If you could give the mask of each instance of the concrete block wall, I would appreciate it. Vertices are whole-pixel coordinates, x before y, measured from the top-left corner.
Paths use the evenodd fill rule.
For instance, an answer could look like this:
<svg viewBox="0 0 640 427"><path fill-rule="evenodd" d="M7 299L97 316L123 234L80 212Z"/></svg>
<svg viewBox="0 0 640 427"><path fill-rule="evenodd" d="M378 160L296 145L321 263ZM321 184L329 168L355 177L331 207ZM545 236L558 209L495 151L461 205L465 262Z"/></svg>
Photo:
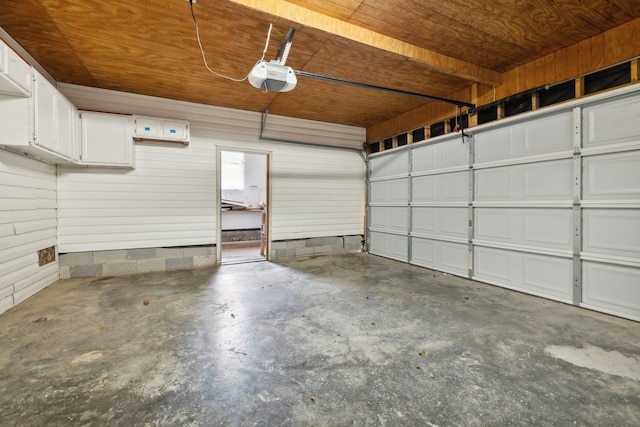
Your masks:
<svg viewBox="0 0 640 427"><path fill-rule="evenodd" d="M338 253L355 252L363 252L363 235L351 235L347 236L323 237L281 241L271 241L271 258L272 260L285 258L332 254Z"/></svg>
<svg viewBox="0 0 640 427"><path fill-rule="evenodd" d="M152 248L69 253L59 255L60 275L61 279L84 277L99 277L140 273L188 269L216 265L216 245L208 246L179 247L169 248Z"/></svg>

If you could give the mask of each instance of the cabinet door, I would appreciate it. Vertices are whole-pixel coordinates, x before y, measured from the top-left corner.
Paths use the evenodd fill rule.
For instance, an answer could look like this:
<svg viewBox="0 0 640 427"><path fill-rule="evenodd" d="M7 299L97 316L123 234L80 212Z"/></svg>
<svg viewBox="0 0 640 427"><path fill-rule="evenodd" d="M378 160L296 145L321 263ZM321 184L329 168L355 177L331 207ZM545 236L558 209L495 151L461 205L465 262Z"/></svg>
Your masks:
<svg viewBox="0 0 640 427"><path fill-rule="evenodd" d="M77 110L75 106L62 95L58 93L57 102L57 126L58 130L57 135L57 152L62 155L71 159L77 160L77 151L76 147L78 143L76 128L78 125L76 117L77 117Z"/></svg>
<svg viewBox="0 0 640 427"><path fill-rule="evenodd" d="M103 113L81 112L82 151L80 163L87 165L110 166L133 166L133 121L131 116Z"/></svg>
<svg viewBox="0 0 640 427"><path fill-rule="evenodd" d="M9 95L26 97L31 96L33 72L31 67L17 54L3 42L0 39L0 93Z"/></svg>
<svg viewBox="0 0 640 427"><path fill-rule="evenodd" d="M35 144L53 151L57 151L57 101L58 94L57 89L41 76L37 75L36 80L36 94L35 99L36 103L35 114Z"/></svg>
<svg viewBox="0 0 640 427"><path fill-rule="evenodd" d="M26 95L31 93L31 86L33 73L31 67L17 54L9 48L7 48L7 76L18 85L19 85Z"/></svg>
<svg viewBox="0 0 640 427"><path fill-rule="evenodd" d="M164 121L163 134L163 138L171 140L184 140L188 138L187 125L185 122L179 121L171 121L168 120Z"/></svg>
<svg viewBox="0 0 640 427"><path fill-rule="evenodd" d="M163 125L161 120L143 117L137 117L135 120L135 136L139 138L148 138L153 139L158 138L162 138Z"/></svg>

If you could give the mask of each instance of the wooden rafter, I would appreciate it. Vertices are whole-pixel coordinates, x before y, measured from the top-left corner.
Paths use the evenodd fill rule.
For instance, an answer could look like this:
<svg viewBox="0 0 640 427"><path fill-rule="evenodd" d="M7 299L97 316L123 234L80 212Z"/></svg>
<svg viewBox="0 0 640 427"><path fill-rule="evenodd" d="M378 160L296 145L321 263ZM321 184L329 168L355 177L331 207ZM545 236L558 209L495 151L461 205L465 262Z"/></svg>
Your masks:
<svg viewBox="0 0 640 427"><path fill-rule="evenodd" d="M285 1L277 0L228 0L231 2L312 28L316 29L391 53L400 55L429 67L440 72L475 82L496 86L501 83L502 76L499 72L429 50L411 44L323 14Z"/></svg>

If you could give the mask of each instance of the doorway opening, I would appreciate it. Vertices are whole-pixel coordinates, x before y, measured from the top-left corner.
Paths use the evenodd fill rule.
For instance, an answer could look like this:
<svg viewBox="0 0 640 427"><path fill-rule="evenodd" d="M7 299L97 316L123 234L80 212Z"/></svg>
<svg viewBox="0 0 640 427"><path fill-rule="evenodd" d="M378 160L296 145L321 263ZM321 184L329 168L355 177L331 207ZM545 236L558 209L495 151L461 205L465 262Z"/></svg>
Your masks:
<svg viewBox="0 0 640 427"><path fill-rule="evenodd" d="M263 261L268 259L269 234L268 225L268 195L269 153L219 149L220 187L218 205L220 210L219 221L219 263L224 264Z"/></svg>

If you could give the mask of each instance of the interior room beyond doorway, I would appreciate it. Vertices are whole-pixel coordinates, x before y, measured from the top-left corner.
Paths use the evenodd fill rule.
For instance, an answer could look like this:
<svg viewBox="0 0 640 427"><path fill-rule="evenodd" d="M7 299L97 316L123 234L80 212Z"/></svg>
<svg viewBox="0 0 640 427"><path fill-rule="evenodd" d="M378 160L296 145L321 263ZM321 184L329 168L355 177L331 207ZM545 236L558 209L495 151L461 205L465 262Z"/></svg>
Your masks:
<svg viewBox="0 0 640 427"><path fill-rule="evenodd" d="M220 202L221 216L221 263L245 262L266 260L267 250L267 202L268 198L267 189L267 154L225 150L220 152L221 182Z"/></svg>

